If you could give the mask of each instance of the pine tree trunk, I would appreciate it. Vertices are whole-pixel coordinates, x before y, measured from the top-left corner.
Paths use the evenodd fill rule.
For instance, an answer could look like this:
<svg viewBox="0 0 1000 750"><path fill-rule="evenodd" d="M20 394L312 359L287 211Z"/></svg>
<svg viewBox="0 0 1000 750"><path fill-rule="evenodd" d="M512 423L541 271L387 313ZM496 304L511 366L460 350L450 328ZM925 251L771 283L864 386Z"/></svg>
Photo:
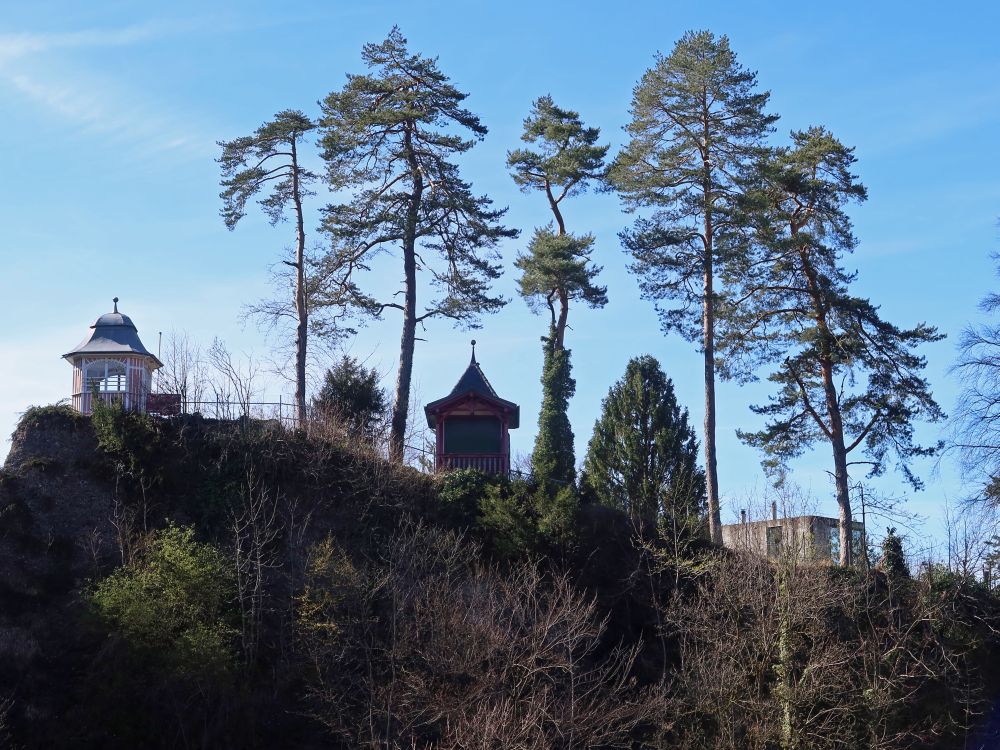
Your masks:
<svg viewBox="0 0 1000 750"><path fill-rule="evenodd" d="M714 338L714 238L712 185L711 138L708 97L707 91L702 89L702 118L703 140L702 148L703 170L703 206L704 210L703 327L705 406L704 429L706 468L706 488L710 539L713 543L722 544L721 518L717 467Z"/></svg>
<svg viewBox="0 0 1000 750"><path fill-rule="evenodd" d="M390 441L390 459L401 464L404 458L405 442L417 323L416 308L416 257L415 246L419 206L423 189L423 178L413 149L411 130L407 128L404 139L411 179L412 189L408 202L403 235L404 287L403 320L400 348L400 354L391 420Z"/></svg>
<svg viewBox="0 0 1000 750"><path fill-rule="evenodd" d="M851 535L853 521L849 490L849 480L847 456L842 419L837 391L833 376L833 366L829 360L824 360L821 365L826 404L830 425L829 434L834 460L834 472L836 495L839 511L839 531L840 549L839 562L841 566L850 566L853 562L853 552L851 544Z"/></svg>
<svg viewBox="0 0 1000 750"><path fill-rule="evenodd" d="M849 479L846 450L842 420L836 386L833 379L833 370L831 362L825 361L822 365L824 388L830 422L830 438L834 461L834 472L836 495L839 511L839 529L840 551L839 562L841 566L850 566L853 562L853 552L851 544L851 534L853 521L849 490Z"/></svg>
<svg viewBox="0 0 1000 750"><path fill-rule="evenodd" d="M711 541L718 544L722 544L721 519L718 482L716 442L715 436L716 428L715 372L714 351L714 313L712 300L713 290L711 263L711 255L707 259L704 280L704 289L705 299L703 313L704 359L705 414L704 423L706 470L706 484L709 520L709 529Z"/></svg>
<svg viewBox="0 0 1000 750"><path fill-rule="evenodd" d="M719 497L716 444L716 409L715 386L714 337L714 308L712 215L710 210L706 210L704 223L705 239L705 248L703 288L703 336L705 404L704 431L706 470L706 487L710 540L717 544L722 544L721 519Z"/></svg>
<svg viewBox="0 0 1000 750"><path fill-rule="evenodd" d="M306 375L308 316L305 287L305 269L304 264L305 242L304 222L299 177L296 142L293 137L291 144L292 164L292 192L296 216L297 236L295 263L296 274L295 291L295 303L297 324L296 331L296 353L295 370L296 376L295 395L296 423L299 428L304 428L306 419Z"/></svg>
<svg viewBox="0 0 1000 750"><path fill-rule="evenodd" d="M556 351L560 351L564 349L564 342L565 332L567 325L569 300L568 295L564 289L559 289L558 294L560 307L555 332L554 347Z"/></svg>
<svg viewBox="0 0 1000 750"><path fill-rule="evenodd" d="M799 247L800 260L814 308L814 317L821 339L820 371L825 397L828 425L823 425L818 416L814 416L830 440L834 460L836 496L839 512L840 566L850 566L854 560L851 547L852 515L849 491L849 478L847 462L847 451L839 397L834 379L832 345L833 336L827 322L828 309L823 299L817 272L812 264L805 248ZM797 235L799 227L793 227L792 234Z"/></svg>

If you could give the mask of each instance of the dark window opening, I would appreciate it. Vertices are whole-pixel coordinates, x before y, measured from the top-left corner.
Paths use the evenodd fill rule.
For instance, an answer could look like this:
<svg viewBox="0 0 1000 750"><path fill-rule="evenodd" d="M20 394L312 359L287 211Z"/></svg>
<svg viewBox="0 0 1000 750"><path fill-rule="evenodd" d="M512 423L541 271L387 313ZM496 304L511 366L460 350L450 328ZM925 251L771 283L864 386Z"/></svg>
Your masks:
<svg viewBox="0 0 1000 750"><path fill-rule="evenodd" d="M493 416L455 416L446 418L444 422L444 452L450 454L473 453L502 453L502 428L500 420Z"/></svg>

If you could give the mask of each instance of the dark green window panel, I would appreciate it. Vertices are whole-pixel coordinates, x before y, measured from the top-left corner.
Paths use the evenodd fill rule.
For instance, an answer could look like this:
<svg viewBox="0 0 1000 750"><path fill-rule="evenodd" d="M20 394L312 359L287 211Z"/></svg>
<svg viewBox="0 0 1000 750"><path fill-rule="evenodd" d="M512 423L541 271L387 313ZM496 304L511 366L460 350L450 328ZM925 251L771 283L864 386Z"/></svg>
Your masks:
<svg viewBox="0 0 1000 750"><path fill-rule="evenodd" d="M500 453L502 442L502 429L500 420L491 416L455 416L447 418L444 422L444 452L449 453Z"/></svg>

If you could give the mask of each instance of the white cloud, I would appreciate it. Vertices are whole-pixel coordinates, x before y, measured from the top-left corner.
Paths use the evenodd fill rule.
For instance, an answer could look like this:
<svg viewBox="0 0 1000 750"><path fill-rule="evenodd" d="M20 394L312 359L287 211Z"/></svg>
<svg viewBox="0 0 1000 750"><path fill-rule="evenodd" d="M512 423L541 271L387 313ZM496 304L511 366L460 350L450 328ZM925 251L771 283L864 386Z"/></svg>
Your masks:
<svg viewBox="0 0 1000 750"><path fill-rule="evenodd" d="M61 33L22 33L0 34L0 82L53 115L59 123L83 127L83 133L98 134L128 144L146 156L167 153L174 157L204 158L215 151L214 137L192 128L190 116L181 119L167 111L170 107L124 85L114 78L88 70L75 54L69 59L59 53L79 50L138 45L159 38L203 27L188 23L151 22L117 29L100 29Z"/></svg>
<svg viewBox="0 0 1000 750"><path fill-rule="evenodd" d="M47 52L58 49L66 49L88 47L102 47L131 45L170 33L181 29L177 24L147 23L117 29L91 30L57 33L34 33L28 32L0 34L0 62L28 55Z"/></svg>

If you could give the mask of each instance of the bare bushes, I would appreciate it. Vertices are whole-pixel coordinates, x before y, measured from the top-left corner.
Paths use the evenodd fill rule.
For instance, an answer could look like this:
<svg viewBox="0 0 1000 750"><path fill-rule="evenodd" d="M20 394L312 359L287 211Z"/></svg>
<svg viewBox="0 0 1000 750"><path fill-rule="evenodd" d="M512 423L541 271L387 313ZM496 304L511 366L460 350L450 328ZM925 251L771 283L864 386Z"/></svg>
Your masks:
<svg viewBox="0 0 1000 750"><path fill-rule="evenodd" d="M459 535L406 522L378 561L359 569L328 544L317 546L310 569L313 579L300 602L299 623L315 671L315 716L349 743L392 748L558 748L629 747L635 729L652 719L656 704L650 692L637 689L629 675L637 652L618 646L604 647L605 622L598 616L594 602L577 591L565 575L545 576L537 566L523 563L505 572L478 564L479 550Z"/></svg>
<svg viewBox="0 0 1000 750"><path fill-rule="evenodd" d="M680 664L671 693L676 726L675 748L753 749L758 748L869 748L877 750L941 746L942 737L960 738L975 721L985 693L981 672L977 671L983 640L982 614L959 583L954 586L875 571L869 574L783 560L776 563L742 553L716 558L699 574L692 596L674 598L665 608L667 627L679 642Z"/></svg>

